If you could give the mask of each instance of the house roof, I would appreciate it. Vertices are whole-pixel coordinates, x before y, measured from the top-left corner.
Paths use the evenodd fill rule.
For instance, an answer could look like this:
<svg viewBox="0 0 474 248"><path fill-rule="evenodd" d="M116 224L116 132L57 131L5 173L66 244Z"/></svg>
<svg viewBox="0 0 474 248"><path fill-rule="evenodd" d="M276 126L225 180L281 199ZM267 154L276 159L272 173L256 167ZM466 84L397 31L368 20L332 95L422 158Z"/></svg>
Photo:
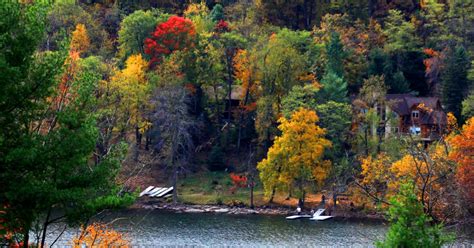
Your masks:
<svg viewBox="0 0 474 248"><path fill-rule="evenodd" d="M435 97L416 97L412 95L408 94L387 94L385 98L392 103L391 108L393 111L400 115L410 115L413 108L417 108L420 112L420 123L423 124L442 124L442 125L447 123L446 115L443 110L441 106L439 98ZM424 108L419 108L420 104L424 104Z"/></svg>

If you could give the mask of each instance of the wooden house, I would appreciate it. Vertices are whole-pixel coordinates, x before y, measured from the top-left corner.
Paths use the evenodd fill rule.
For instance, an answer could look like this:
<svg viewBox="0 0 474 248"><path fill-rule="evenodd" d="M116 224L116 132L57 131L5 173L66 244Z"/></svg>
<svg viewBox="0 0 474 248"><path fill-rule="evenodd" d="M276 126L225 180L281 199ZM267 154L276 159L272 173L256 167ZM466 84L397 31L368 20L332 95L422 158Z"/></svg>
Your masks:
<svg viewBox="0 0 474 248"><path fill-rule="evenodd" d="M388 133L396 133L409 134L419 136L422 140L431 141L439 138L445 130L447 125L447 121L446 114L443 109L439 98L435 97L416 97L409 94L387 94L386 98L387 102L386 111L392 111L395 121L395 125L386 125L385 132ZM388 116L386 112L385 116Z"/></svg>
<svg viewBox="0 0 474 248"><path fill-rule="evenodd" d="M442 135L446 128L447 124L447 118L440 101L438 97L418 97L408 94L387 94L383 103L378 103L373 107L380 119L380 123L371 126L373 134L377 133L382 134L386 137L394 134L411 135L425 141L432 141L437 139ZM363 115L368 111L367 106L359 100L353 100L354 109ZM356 122L352 124L356 127L360 125Z"/></svg>

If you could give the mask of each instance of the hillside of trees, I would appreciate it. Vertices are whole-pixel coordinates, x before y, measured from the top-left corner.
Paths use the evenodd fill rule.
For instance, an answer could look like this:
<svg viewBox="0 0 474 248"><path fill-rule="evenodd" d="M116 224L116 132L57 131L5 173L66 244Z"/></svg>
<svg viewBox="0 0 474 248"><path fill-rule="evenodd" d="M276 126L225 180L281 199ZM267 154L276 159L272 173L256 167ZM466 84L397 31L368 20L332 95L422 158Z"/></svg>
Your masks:
<svg viewBox="0 0 474 248"><path fill-rule="evenodd" d="M0 240L15 238L27 244L31 240L30 231L37 231L40 246L44 245L48 226L58 221L65 221L73 225L86 223L98 211L128 206L135 200L137 188L127 186L129 173L143 177L142 168L158 168L165 181L174 187L173 203L180 202L180 179L205 171L232 172L245 177L245 188L260 185L270 204L276 194L287 194L303 205L306 196L324 190L337 205L337 195L351 195L351 203L358 208L381 211L401 203L391 201L392 197L401 194L406 201L417 201L416 210L432 222L464 222L472 220L474 211L474 3L470 0L297 0L293 1L235 0L212 1L60 0L53 2L25 0L0 2L0 193ZM440 135L428 142L412 134L390 134L386 132L398 116L389 116L379 110L394 104L389 98L403 95L408 97L440 100L446 121L435 128ZM416 108L430 114L435 110L420 103Z"/></svg>

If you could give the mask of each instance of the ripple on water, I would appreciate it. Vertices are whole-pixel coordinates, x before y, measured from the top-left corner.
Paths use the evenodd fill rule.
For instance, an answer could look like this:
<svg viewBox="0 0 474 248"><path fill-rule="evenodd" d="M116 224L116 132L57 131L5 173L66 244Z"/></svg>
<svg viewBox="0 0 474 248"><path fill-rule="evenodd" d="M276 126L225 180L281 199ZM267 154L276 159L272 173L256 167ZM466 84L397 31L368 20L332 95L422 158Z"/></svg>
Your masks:
<svg viewBox="0 0 474 248"><path fill-rule="evenodd" d="M177 214L154 210L129 210L112 213L103 217L105 221L114 219L120 216L121 220L114 222L115 229L126 233L131 239L134 247L181 246L214 247L232 246L249 247L368 247L373 246L374 241L383 238L387 228L383 223L368 221L360 222L350 221L336 221L332 220L321 222L310 221L306 219L302 220L287 221L281 216L260 216L256 215L240 216L221 214ZM70 229L59 243L60 246L66 244L73 234Z"/></svg>

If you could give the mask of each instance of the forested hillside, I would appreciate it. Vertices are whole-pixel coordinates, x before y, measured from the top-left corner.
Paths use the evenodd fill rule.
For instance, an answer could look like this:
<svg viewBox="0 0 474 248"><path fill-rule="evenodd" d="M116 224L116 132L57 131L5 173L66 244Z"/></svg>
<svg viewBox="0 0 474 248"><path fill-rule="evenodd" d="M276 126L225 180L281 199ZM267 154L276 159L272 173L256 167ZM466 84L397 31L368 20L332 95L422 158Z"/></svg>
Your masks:
<svg viewBox="0 0 474 248"><path fill-rule="evenodd" d="M83 223L100 210L127 206L134 201L135 191L145 188L148 182L174 186L173 203L181 202L189 194L212 186L211 192L228 192L230 199L237 190L246 190L244 205L255 206L253 192L261 192L260 204L270 204L277 195L296 200L302 208L309 195L316 197L321 191L330 199L335 210L339 202L354 210L380 212L393 205L417 203L416 210L436 221L471 221L474 210L474 5L471 0L301 0L290 1L238 0L207 1L97 0L60 0L53 2L25 0L0 2L0 203L1 239L11 239L11 234L28 244L30 231L38 232L39 244L44 244L48 226L60 220L74 225ZM207 185L193 184L192 179L196 176L224 175L226 183L213 179ZM389 201L398 194L409 203ZM219 194L218 204L226 203ZM60 208L61 216L51 215Z"/></svg>

